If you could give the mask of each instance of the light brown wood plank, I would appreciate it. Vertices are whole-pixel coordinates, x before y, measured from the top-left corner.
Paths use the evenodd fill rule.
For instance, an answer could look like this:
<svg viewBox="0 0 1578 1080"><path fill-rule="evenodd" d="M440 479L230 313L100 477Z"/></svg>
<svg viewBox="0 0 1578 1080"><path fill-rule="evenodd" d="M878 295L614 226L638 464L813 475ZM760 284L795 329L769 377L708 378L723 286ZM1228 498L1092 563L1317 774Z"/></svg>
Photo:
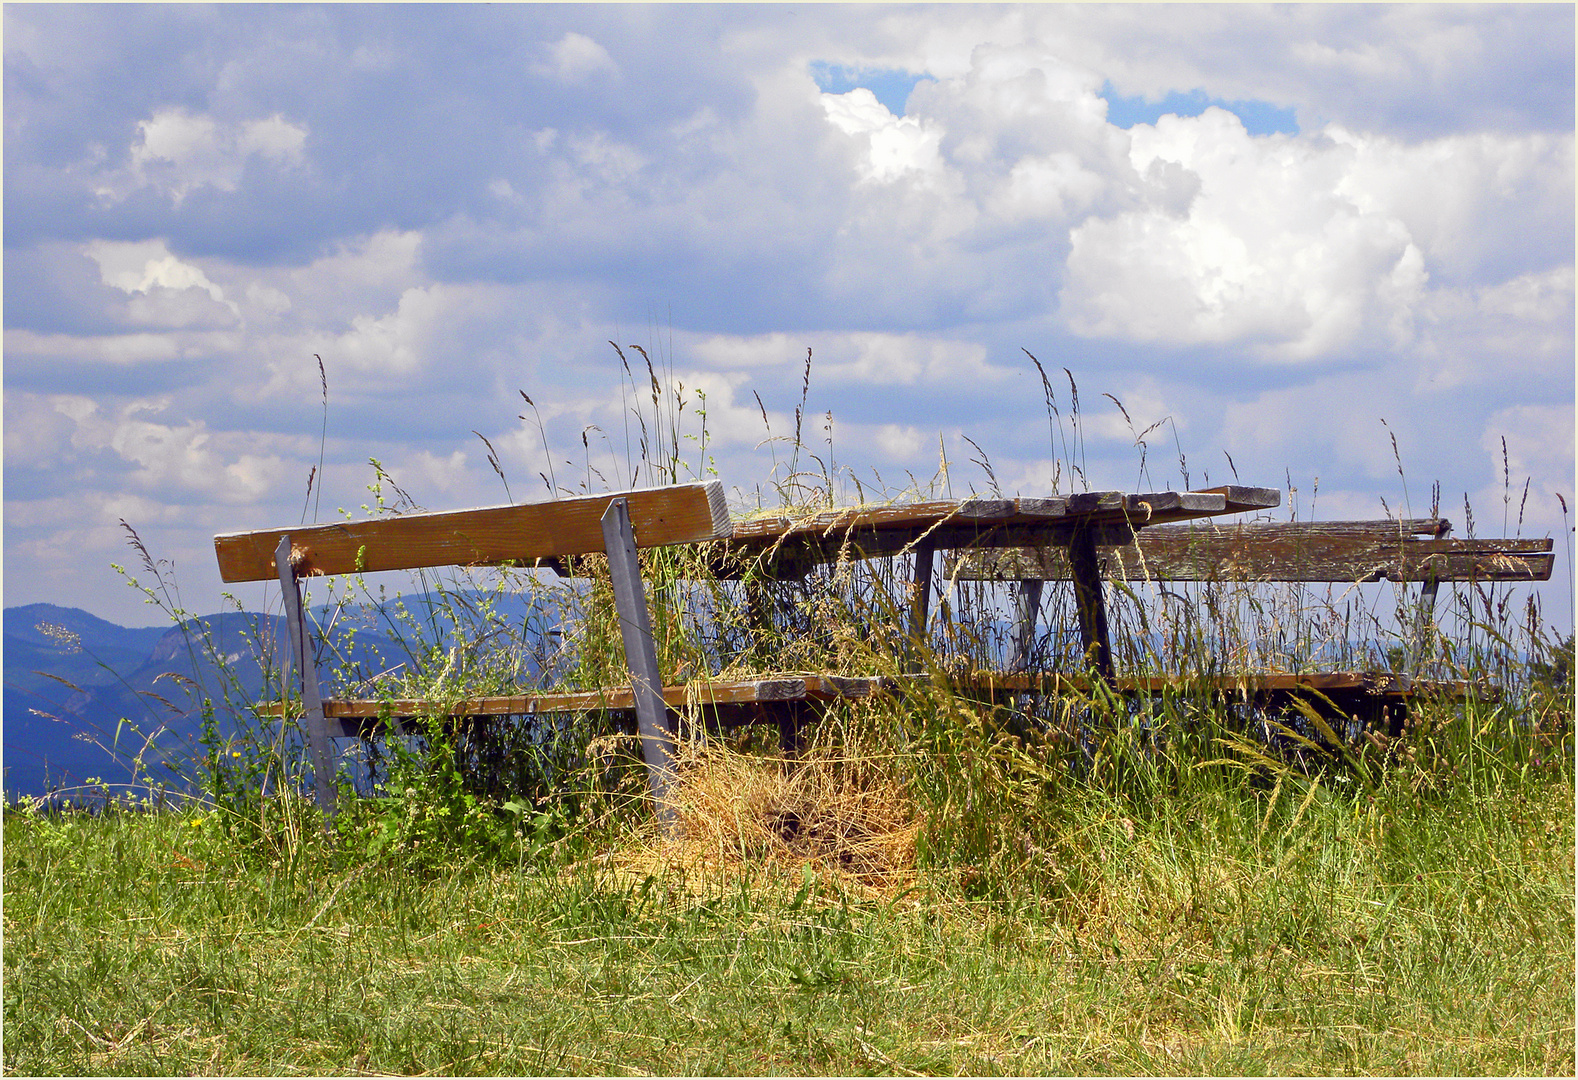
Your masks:
<svg viewBox="0 0 1578 1080"><path fill-rule="evenodd" d="M600 709L629 710L635 708L629 684L603 690L490 696L445 703L418 699L325 699L324 712L328 718L374 718L386 711L393 717L430 716L436 712L451 716L526 715L559 712L580 712ZM724 682L698 681L690 684L663 687L664 703L671 708L801 700L807 698L808 684L805 677L788 676ZM280 716L278 701L259 707L265 715Z"/></svg>
<svg viewBox="0 0 1578 1080"><path fill-rule="evenodd" d="M439 513L408 514L355 522L280 528L215 536L215 547L223 582L274 579L274 550L282 535L290 535L296 575L335 574L453 565L530 564L537 559L588 554L605 550L600 520L612 499L627 499L638 546L650 547L727 538L733 531L720 481L524 504Z"/></svg>

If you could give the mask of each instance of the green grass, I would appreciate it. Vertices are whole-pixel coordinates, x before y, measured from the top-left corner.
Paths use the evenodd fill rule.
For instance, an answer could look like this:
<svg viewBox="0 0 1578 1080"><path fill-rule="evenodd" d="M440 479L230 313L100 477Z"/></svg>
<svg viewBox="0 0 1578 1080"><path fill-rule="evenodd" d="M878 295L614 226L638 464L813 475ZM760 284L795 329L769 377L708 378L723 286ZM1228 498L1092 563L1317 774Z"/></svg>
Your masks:
<svg viewBox="0 0 1578 1080"><path fill-rule="evenodd" d="M1269 792L1217 784L1158 805L1069 787L1062 808L1068 854L1030 853L1062 864L987 886L971 867L940 867L879 893L830 872L667 864L634 833L576 862L567 849L514 867L461 855L441 874L345 856L307 835L291 857L235 849L209 823L172 813L45 817L12 809L4 822L5 1071L24 1074L329 1073L637 1074L642 1073L1490 1073L1571 1075L1574 1068L1573 788L1567 777L1546 775L1480 794L1464 790L1426 800L1388 787L1376 798L1285 786L1273 806Z"/></svg>
<svg viewBox="0 0 1578 1080"><path fill-rule="evenodd" d="M217 685L184 688L207 720L182 780L199 795L183 811L44 814L29 802L4 811L4 1071L23 1074L654 1073L1574 1074L1574 851L1572 641L1546 626L1535 597L1479 584L1453 591L1426 658L1453 678L1490 676L1504 692L1484 702L1418 701L1402 733L1339 736L1313 709L1247 718L1197 688L1138 706L1069 693L1024 712L971 700L951 676L1002 656L1001 587L943 590L925 643L904 640L908 560L841 561L798 582L719 582L696 550L644 553L661 665L677 679L786 670L892 675L924 667L900 692L829 708L792 769L772 758L773 730L684 759L675 798L685 837L658 843L634 743L604 715L584 715L545 744L524 723L381 744L380 784L370 798L343 784L340 819L327 837L311 805L267 792L306 790L301 739L255 707L208 637L188 643L214 661ZM1111 618L1128 674L1386 666L1411 625L1411 596L1227 582L1158 592L1114 587ZM538 614L517 628L494 616L506 589L563 605L557 685L594 688L627 682L606 576L595 556L580 566L592 583L569 594L526 574L419 579L412 609L391 620L407 662L380 674L343 664L333 680L341 691L445 700L508 688L549 644ZM647 379L624 363L642 482L681 480L687 442L706 448L705 398L692 412L700 440L681 428L687 401L666 393L646 353ZM819 475L800 467L809 355L795 431L771 479L781 513L811 512L837 501L831 449ZM131 532L155 604L182 620L175 580ZM1045 632L1033 651L1037 669L1079 670L1070 642ZM373 598L355 576L327 590L343 614ZM1072 625L1068 591L1049 589L1042 626ZM378 512L386 484L411 501L373 461ZM907 497L945 494L937 482L913 481ZM1056 443L1062 420L1042 373ZM637 483L630 454L614 481ZM133 781L152 782L139 755Z"/></svg>

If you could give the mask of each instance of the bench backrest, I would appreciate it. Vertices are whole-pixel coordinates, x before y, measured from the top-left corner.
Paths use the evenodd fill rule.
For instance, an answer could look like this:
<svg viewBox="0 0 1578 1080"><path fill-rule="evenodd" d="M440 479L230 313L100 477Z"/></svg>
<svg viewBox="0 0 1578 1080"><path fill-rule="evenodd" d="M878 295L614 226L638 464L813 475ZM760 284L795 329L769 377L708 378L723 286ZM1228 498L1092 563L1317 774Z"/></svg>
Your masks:
<svg viewBox="0 0 1578 1080"><path fill-rule="evenodd" d="M1549 580L1554 562L1552 539L1449 539L1450 523L1442 519L1408 519L1397 521L1195 523L1141 529L1132 545L1097 547L1103 576L1128 580L1190 580L1314 582ZM1015 548L998 551L963 552L948 564L948 574L956 580L1059 580L1069 577L1067 562L1059 548Z"/></svg>
<svg viewBox="0 0 1578 1080"><path fill-rule="evenodd" d="M372 520L218 535L214 541L223 581L279 580L290 638L289 668L295 669L313 763L317 799L329 829L335 813L334 761L299 582L301 576L456 566L519 564L606 552L650 782L660 819L668 826L674 819L665 794L672 778L673 734L667 724L658 665L636 549L729 538L733 529L720 481L464 511L400 515Z"/></svg>
<svg viewBox="0 0 1578 1080"><path fill-rule="evenodd" d="M728 538L732 527L721 481L709 482L517 505L448 512L395 515L366 520L216 535L215 547L223 582L276 580L275 550L282 536L290 536L292 566L297 576L456 566L518 564L605 551L601 519L614 499L626 499L637 546L650 547Z"/></svg>

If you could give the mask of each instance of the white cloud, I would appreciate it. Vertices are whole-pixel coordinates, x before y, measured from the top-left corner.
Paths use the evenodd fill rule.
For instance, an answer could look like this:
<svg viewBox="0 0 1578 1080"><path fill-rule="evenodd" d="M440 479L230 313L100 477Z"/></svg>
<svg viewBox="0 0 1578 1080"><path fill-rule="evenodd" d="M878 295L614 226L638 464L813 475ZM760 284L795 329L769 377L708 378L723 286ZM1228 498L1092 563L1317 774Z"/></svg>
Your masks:
<svg viewBox="0 0 1578 1080"><path fill-rule="evenodd" d="M898 334L877 332L807 331L797 334L776 333L751 336L714 335L692 338L687 343L693 354L716 369L732 370L777 367L798 371L806 362L806 348L812 349L811 376L813 384L914 385L942 386L965 381L1001 381L1008 372L989 363L986 348L978 342L941 338L919 333Z"/></svg>
<svg viewBox="0 0 1578 1080"><path fill-rule="evenodd" d="M1545 269L1553 259L1565 261L1571 257L1574 161L1572 135L1475 133L1416 142L1354 134L1334 124L1325 130L1345 159L1334 190L1361 211L1397 219L1426 256L1426 269L1456 285L1505 275L1509 244L1527 261L1519 270Z"/></svg>
<svg viewBox="0 0 1578 1080"><path fill-rule="evenodd" d="M235 332L199 330L174 333L66 334L7 329L4 335L6 355L64 361L72 363L101 363L123 366L198 358L233 353L241 344L241 336Z"/></svg>
<svg viewBox="0 0 1578 1080"><path fill-rule="evenodd" d="M383 462L390 476L422 504L445 508L445 497L454 498L467 494L475 501L478 496L474 478L468 466L468 455L461 449L452 450L447 456L438 456L425 448ZM489 505L505 502L502 497L495 497Z"/></svg>
<svg viewBox="0 0 1578 1080"><path fill-rule="evenodd" d="M879 183L891 181L910 173L925 175L936 171L939 166L938 150L943 132L935 126L909 117L895 117L867 88L857 88L845 94L821 94L821 103L830 122L845 134L860 139L865 153L858 164L862 180Z"/></svg>
<svg viewBox="0 0 1578 1080"><path fill-rule="evenodd" d="M767 334L745 336L718 334L692 337L687 344L692 354L715 369L759 368L787 364L804 364L806 347L814 344L815 335L776 332Z"/></svg>
<svg viewBox="0 0 1578 1080"><path fill-rule="evenodd" d="M1498 410L1488 419L1480 444L1489 455L1493 472L1499 477L1504 475L1514 487L1528 477L1548 491L1560 490L1567 498L1572 496L1575 436L1574 410L1571 403L1550 405L1521 404ZM1503 462L1503 438L1506 456Z"/></svg>
<svg viewBox="0 0 1578 1080"><path fill-rule="evenodd" d="M151 117L138 123L139 140L131 146L131 174L110 179L100 190L100 196L118 202L138 186L151 185L165 192L177 206L195 189L206 186L229 192L235 191L250 158L258 157L279 166L299 166L304 163L307 128L278 114L259 120L226 122L179 108L156 111Z"/></svg>
<svg viewBox="0 0 1578 1080"><path fill-rule="evenodd" d="M221 287L210 280L201 268L172 256L163 240L120 242L99 240L84 245L82 251L99 265L102 282L129 294L124 315L134 324L174 329L228 328L239 324L240 306L227 299Z"/></svg>
<svg viewBox="0 0 1578 1080"><path fill-rule="evenodd" d="M205 291L216 301L224 302L223 291L208 278L200 267L181 261L171 254L163 240L136 242L120 242L97 240L84 245L84 252L98 263L103 281L128 293L145 292L156 286L177 289L197 288Z"/></svg>
<svg viewBox="0 0 1578 1080"><path fill-rule="evenodd" d="M1416 311L1420 340L1416 388L1438 390L1477 384L1504 386L1537 378L1564 378L1572 373L1574 336L1574 267L1567 265L1486 286L1452 287L1432 290Z"/></svg>
<svg viewBox="0 0 1578 1080"><path fill-rule="evenodd" d="M249 503L271 494L286 474L286 462L277 454L255 453L269 439L250 432L212 433L201 419L169 424L153 419L169 409L168 399L137 399L108 414L90 399L77 395L62 395L48 401L55 412L73 421L67 442L76 451L109 451L134 467L129 481L148 492L197 494L222 503Z"/></svg>
<svg viewBox="0 0 1578 1080"><path fill-rule="evenodd" d="M546 48L546 62L536 65L537 72L568 84L581 83L596 75L618 76L619 68L604 47L588 36L571 31Z"/></svg>
<svg viewBox="0 0 1578 1080"><path fill-rule="evenodd" d="M1182 215L1167 207L1150 206L1106 218L1092 218L1072 230L1067 280L1061 294L1064 316L1077 334L1177 345L1239 344L1271 360L1299 361L1332 354L1368 333L1379 333L1395 346L1412 338L1411 312L1428 283L1421 253L1399 218L1365 209L1342 195L1340 182L1352 158L1347 152L1284 136L1250 137L1233 114L1212 108L1196 118L1163 117L1156 126L1136 125L1130 159L1142 175L1159 162L1171 163L1199 178L1199 191Z"/></svg>
<svg viewBox="0 0 1578 1080"><path fill-rule="evenodd" d="M885 424L878 426L874 436L875 443L888 458L901 461L910 459L919 455L927 438L920 429L912 425Z"/></svg>
<svg viewBox="0 0 1578 1080"><path fill-rule="evenodd" d="M1190 425L1187 416L1168 404L1165 391L1154 377L1145 375L1123 387L1104 392L1099 400L1087 403L1082 418L1083 428L1087 433L1130 444L1143 437L1148 445L1164 453L1170 450L1176 433L1187 430ZM1108 394L1117 401L1108 400Z"/></svg>
<svg viewBox="0 0 1578 1080"><path fill-rule="evenodd" d="M852 333L832 335L831 346L823 351L824 362L813 368L824 378L834 383L854 383L868 385L925 385L942 386L963 381L1001 378L1006 373L988 364L985 347L974 342L939 339L917 334Z"/></svg>

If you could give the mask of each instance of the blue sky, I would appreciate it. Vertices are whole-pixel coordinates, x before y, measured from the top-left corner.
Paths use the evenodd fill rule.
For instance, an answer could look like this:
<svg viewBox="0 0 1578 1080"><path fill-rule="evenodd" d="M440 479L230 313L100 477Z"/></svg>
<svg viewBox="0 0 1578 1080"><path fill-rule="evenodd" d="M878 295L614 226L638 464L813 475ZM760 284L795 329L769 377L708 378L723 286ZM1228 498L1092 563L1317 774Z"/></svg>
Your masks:
<svg viewBox="0 0 1578 1080"><path fill-rule="evenodd" d="M548 497L542 435L518 393L536 402L562 486L617 484L625 472L623 370L609 342L644 346L707 415L708 453L739 502L774 478L776 437L792 431L807 349L814 353L805 427L848 482L896 493L948 460L951 489L1044 493L1070 481L1027 350L1043 362L1068 416L1067 367L1080 388L1084 468L1093 487L1149 488L1230 481L1298 489L1283 512L1327 519L1428 511L1433 482L1462 534L1466 497L1481 532L1559 535L1574 493L1574 14L1569 6L834 6L5 6L5 604L68 603L129 625L156 621L108 567L127 560L121 518L175 569L190 608L219 607L213 533L300 521L308 474L323 460L316 516L362 511L375 457L416 500L436 510L506 501L479 432L494 446L515 500ZM317 355L330 387L325 421Z"/></svg>

